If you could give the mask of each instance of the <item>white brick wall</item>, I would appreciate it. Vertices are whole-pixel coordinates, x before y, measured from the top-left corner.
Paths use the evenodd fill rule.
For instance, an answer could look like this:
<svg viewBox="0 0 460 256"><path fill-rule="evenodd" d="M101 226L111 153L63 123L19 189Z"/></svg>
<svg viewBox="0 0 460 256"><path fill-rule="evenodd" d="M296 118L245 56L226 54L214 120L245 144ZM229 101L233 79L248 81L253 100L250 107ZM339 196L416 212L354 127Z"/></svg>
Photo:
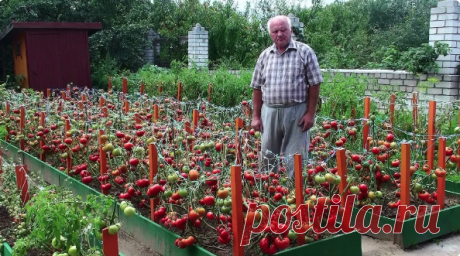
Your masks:
<svg viewBox="0 0 460 256"><path fill-rule="evenodd" d="M194 63L200 67L207 67L208 55L208 33L198 22L195 27L193 27L191 31L188 31L188 49L189 63L189 67L192 67Z"/></svg>

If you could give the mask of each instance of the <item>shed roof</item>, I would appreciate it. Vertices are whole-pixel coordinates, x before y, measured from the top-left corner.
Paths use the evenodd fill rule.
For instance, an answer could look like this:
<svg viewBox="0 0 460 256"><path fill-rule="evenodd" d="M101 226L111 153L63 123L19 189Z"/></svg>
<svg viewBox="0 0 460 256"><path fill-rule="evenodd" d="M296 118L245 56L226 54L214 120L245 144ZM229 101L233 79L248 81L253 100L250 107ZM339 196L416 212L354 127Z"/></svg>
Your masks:
<svg viewBox="0 0 460 256"><path fill-rule="evenodd" d="M102 29L102 24L99 22L11 22L7 27L0 32L0 42L5 39L16 33L16 32L28 30L51 29L60 30L58 29L73 30L88 30L88 36Z"/></svg>

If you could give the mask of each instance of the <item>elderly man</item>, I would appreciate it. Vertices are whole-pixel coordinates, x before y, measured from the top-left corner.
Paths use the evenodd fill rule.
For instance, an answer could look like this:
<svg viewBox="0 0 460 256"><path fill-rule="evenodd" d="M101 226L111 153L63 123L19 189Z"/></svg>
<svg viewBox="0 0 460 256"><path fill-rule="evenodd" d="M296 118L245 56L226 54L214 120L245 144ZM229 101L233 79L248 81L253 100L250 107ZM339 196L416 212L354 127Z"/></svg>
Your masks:
<svg viewBox="0 0 460 256"><path fill-rule="evenodd" d="M308 157L310 130L314 123L317 102L319 98L320 86L323 80L315 53L308 45L295 41L291 38L292 30L290 19L286 16L275 16L268 21L268 28L273 44L261 53L255 67L251 84L253 91L253 115L251 125L254 130L262 132L262 153L264 169L277 171L276 155L283 155L288 165L288 176L292 179L294 175L293 164L293 155L297 153L301 154L304 160Z"/></svg>

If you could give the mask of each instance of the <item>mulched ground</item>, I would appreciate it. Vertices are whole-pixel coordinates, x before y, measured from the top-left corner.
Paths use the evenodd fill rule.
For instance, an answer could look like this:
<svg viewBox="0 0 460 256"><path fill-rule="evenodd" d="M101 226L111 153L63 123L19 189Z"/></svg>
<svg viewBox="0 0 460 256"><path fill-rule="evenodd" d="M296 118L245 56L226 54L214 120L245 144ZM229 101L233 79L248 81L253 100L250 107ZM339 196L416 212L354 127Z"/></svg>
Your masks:
<svg viewBox="0 0 460 256"><path fill-rule="evenodd" d="M10 229L13 228L13 220L8 211L6 207L2 206L0 206L0 233L5 239L6 237L6 241L12 248L14 245L15 239L11 238L8 234Z"/></svg>

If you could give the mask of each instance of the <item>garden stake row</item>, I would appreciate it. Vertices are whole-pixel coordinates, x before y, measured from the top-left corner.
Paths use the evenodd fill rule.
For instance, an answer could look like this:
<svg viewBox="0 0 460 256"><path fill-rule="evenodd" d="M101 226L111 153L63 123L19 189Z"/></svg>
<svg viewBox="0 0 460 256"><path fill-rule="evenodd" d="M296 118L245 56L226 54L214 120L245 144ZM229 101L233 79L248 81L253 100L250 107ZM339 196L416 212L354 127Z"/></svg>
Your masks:
<svg viewBox="0 0 460 256"><path fill-rule="evenodd" d="M45 152L43 148L45 146L45 142L42 138L40 141L40 150L41 148L40 160L44 161L44 162L46 161L46 157ZM45 113L43 110L40 114L40 125L43 127L45 127Z"/></svg>
<svg viewBox="0 0 460 256"><path fill-rule="evenodd" d="M108 227L103 229L102 234L102 238L103 250L104 256L119 256L119 254L118 233L112 234L114 235L109 234L109 229Z"/></svg>
<svg viewBox="0 0 460 256"><path fill-rule="evenodd" d="M400 167L401 183L401 196L400 194L401 205L410 205L410 182L411 178L410 167L411 163L410 162L411 151L410 148L410 144L405 142L401 144L401 162ZM401 216L402 212L401 211L400 216L397 216L399 220L403 221L409 217L409 212L405 212L405 216Z"/></svg>
<svg viewBox="0 0 460 256"><path fill-rule="evenodd" d="M71 155L69 149L67 149L68 153L66 161L67 171L68 176L72 167L72 162ZM65 121L65 132L67 137L67 131L68 133L71 129L70 124L70 120L67 118Z"/></svg>
<svg viewBox="0 0 460 256"><path fill-rule="evenodd" d="M243 210L242 208L243 204L242 183L241 166L237 165L231 167L231 186L232 206L232 210L233 244L233 256L244 256L244 248L241 244L242 237L243 233L243 225L244 221L243 214Z"/></svg>
<svg viewBox="0 0 460 256"><path fill-rule="evenodd" d="M154 143L150 143L149 146L149 184L152 185L154 179L158 172L158 151ZM159 205L159 198L155 198L155 199L151 198L150 200L151 216L151 220L155 222L154 214L156 206Z"/></svg>
<svg viewBox="0 0 460 256"><path fill-rule="evenodd" d="M368 125L366 120L362 123L364 124L363 131L363 149L366 149L368 152L369 150L369 143L368 139L369 131L369 123ZM365 99L364 110L364 117L365 119L369 119L370 109L370 97L366 97Z"/></svg>
<svg viewBox="0 0 460 256"><path fill-rule="evenodd" d="M345 203L346 201L345 199L347 195L347 189L346 191L347 185L347 179L348 175L346 157L345 151L347 151L343 148L341 148L337 150L336 154L337 168L338 174L341 178L341 180L339 184L339 192L342 198L341 205L342 203L342 207L345 207Z"/></svg>
<svg viewBox="0 0 460 256"><path fill-rule="evenodd" d="M438 166L444 173L444 175L440 176L437 177L437 204L440 205L440 209L444 209L445 203L445 185L446 181L445 176L445 169L446 147L446 139L445 137L441 137L440 139L439 137L438 152Z"/></svg>
<svg viewBox="0 0 460 256"><path fill-rule="evenodd" d="M29 190L27 178L26 176L27 172L27 166L25 165L19 165L15 167L16 181L18 190L21 192L21 200L24 206L30 199Z"/></svg>
<svg viewBox="0 0 460 256"><path fill-rule="evenodd" d="M294 155L295 181L295 186L296 206L298 210L300 208L299 207L305 203L303 199L304 199L303 192L303 174L302 157L299 153ZM305 234L298 234L297 237L297 241L299 246L305 244ZM301 215L300 218L301 223L305 223L308 221L304 215Z"/></svg>
<svg viewBox="0 0 460 256"><path fill-rule="evenodd" d="M428 128L427 145L427 162L430 169L431 170L433 169L434 165L434 160L435 140L435 129L436 101L430 101L429 104Z"/></svg>

